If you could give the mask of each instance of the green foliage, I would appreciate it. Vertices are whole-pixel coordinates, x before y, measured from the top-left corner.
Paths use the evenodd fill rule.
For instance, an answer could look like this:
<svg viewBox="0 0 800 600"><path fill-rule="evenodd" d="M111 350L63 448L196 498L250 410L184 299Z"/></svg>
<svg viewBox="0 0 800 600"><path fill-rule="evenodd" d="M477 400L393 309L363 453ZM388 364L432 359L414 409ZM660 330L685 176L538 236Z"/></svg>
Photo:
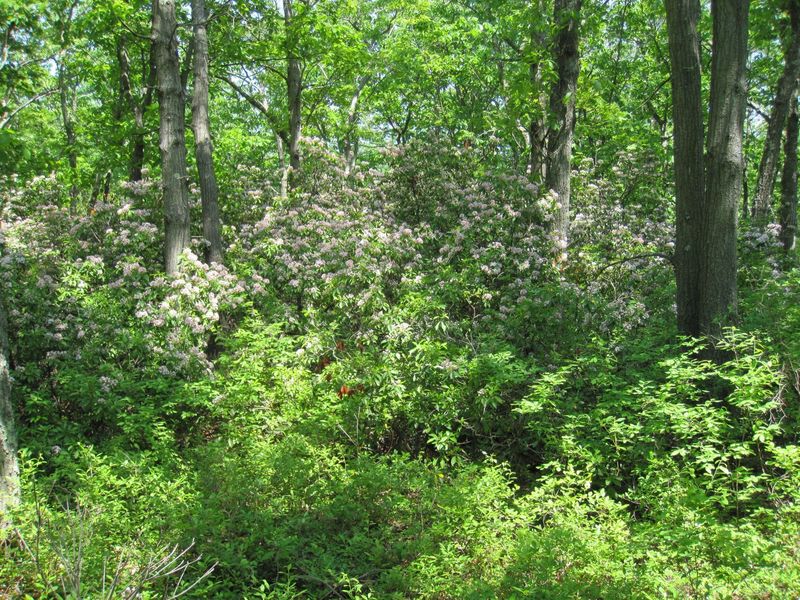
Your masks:
<svg viewBox="0 0 800 600"><path fill-rule="evenodd" d="M176 582L153 566L176 560L190 597L253 598L518 598L787 597L800 583L797 549L800 455L793 370L796 269L745 253L743 308L770 309L717 344L726 359L718 364L704 360L701 340L673 341L669 272L660 261L609 261L609 254L663 250L668 234L639 207L602 204L614 186L586 187L585 221L575 227L572 263L564 270L550 262L552 246L544 231L552 207L547 199L525 207L537 187L515 176L485 172L472 151L447 151L439 144L418 144L387 158L388 171L355 181L340 177L323 148L310 145L304 184L315 190L271 203L264 218L246 202L248 187L267 184L258 170L241 174L239 211L261 221L245 224L227 255L230 267L207 267L187 252L180 274L167 280L160 271L150 181L126 187L86 216L69 215L62 186L45 178L29 191L9 190L3 198L10 225L0 272L9 307L15 397L24 452L24 495L0 571L11 594L62 597L101 597L115 573L149 597L168 597ZM209 361L209 339L218 353Z"/></svg>
<svg viewBox="0 0 800 600"><path fill-rule="evenodd" d="M720 363L704 360L704 340L678 340L674 330L673 229L669 59L661 0L584 2L572 179L568 260L554 260L556 198L528 168L534 134L546 126L554 78L552 0L297 0L290 24L272 0L207 1L211 59L211 118L226 251L225 266L204 266L198 190L190 163L193 241L175 278L162 273L163 215L158 178L157 93L148 108L150 3L143 0L1 1L0 7L0 215L3 227L0 286L9 317L14 402L22 450L23 501L0 545L0 598L103 598L296 598L794 598L800 589L799 273L796 257L777 252L776 228L745 231L740 240L740 324L719 342ZM755 112L769 105L782 62L786 24L777 2L752 3L750 110L745 147L752 184L765 127ZM286 64L289 56L302 63L303 166L288 197L279 197L287 129ZM144 181L126 183L134 138L145 140ZM121 86L121 47L127 48L131 94L144 111L139 126ZM177 34L183 71L190 72L186 6ZM74 144L66 139L61 99L75 127ZM247 103L226 78L253 96Z"/></svg>
<svg viewBox="0 0 800 600"><path fill-rule="evenodd" d="M99 453L96 448L77 444L67 448L54 447L47 458L35 458L29 453L23 454L23 493L27 500L14 515L15 530L8 533L5 549L6 560L0 567L0 574L8 584L4 590L16 597L69 598L93 597L112 598L131 593L145 592L148 597L170 597L174 590L181 591L195 583L202 584L203 563L197 555L190 554L192 543L187 539L185 552L172 544L188 515L196 511L197 501L191 474L173 453L163 451L132 454L108 449ZM190 566L194 569L185 582L180 580Z"/></svg>

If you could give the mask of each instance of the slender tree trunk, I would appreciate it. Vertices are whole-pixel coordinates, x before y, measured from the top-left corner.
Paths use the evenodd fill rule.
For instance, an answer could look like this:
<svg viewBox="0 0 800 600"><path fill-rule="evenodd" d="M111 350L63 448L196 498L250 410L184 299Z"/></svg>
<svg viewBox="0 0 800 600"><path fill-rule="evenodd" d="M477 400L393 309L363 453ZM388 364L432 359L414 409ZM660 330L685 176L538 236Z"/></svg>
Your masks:
<svg viewBox="0 0 800 600"><path fill-rule="evenodd" d="M343 155L345 163L345 174L348 176L354 171L359 149L358 123L359 117L359 105L361 94L369 79L365 76L358 79L355 92L352 96L348 112L347 121L347 127L343 143Z"/></svg>
<svg viewBox="0 0 800 600"><path fill-rule="evenodd" d="M131 164L129 177L130 181L135 182L143 180L143 171L145 148L144 133L138 131L134 133L133 140L133 149L131 153Z"/></svg>
<svg viewBox="0 0 800 600"><path fill-rule="evenodd" d="M117 59L120 72L120 88L121 94L128 105L134 117L133 147L131 159L130 173L129 177L130 181L139 181L141 178L141 166L143 159L143 146L141 149L141 157L136 156L139 150L138 137L140 131L143 125L139 108L133 97L130 76L130 63L127 49L126 38L124 34L120 34L117 45Z"/></svg>
<svg viewBox="0 0 800 600"><path fill-rule="evenodd" d="M102 182L102 177L100 171L96 172L92 188L92 190L89 202L89 211L93 210L98 200L100 194Z"/></svg>
<svg viewBox="0 0 800 600"><path fill-rule="evenodd" d="M165 223L165 272L171 276L177 272L179 255L190 243L190 220L188 199L184 118L185 106L178 55L176 32L177 26L174 0L154 0L152 34L155 50L160 118L159 136L161 157Z"/></svg>
<svg viewBox="0 0 800 600"><path fill-rule="evenodd" d="M746 158L743 163L742 174L742 218L746 219L749 215L749 201L750 195L749 195L748 172L748 166Z"/></svg>
<svg viewBox="0 0 800 600"><path fill-rule="evenodd" d="M676 196L676 247L674 260L677 288L678 325L681 332L690 335L717 335L719 327L736 307L736 236L738 209L742 186L742 144L744 115L746 100L746 68L749 0L714 0L712 4L713 28L711 90L707 159L703 159L703 100L701 96L701 66L697 26L700 14L700 0L665 0L669 38L672 78Z"/></svg>
<svg viewBox="0 0 800 600"><path fill-rule="evenodd" d="M757 185L753 206L754 216L757 223L765 223L772 213L772 198L779 159L781 136L800 75L800 0L788 0L789 13L792 33L790 42L785 53L784 68L778 83L769 120L767 134L759 166Z"/></svg>
<svg viewBox="0 0 800 600"><path fill-rule="evenodd" d="M554 23L558 28L554 45L557 79L550 96L550 110L554 125L548 137L548 161L546 185L558 195L559 208L556 216L555 231L558 238L559 251L563 259L566 255L569 222L571 183L570 179L572 148L575 123L575 104L580 64L579 53L579 32L581 0L555 0L554 13Z"/></svg>
<svg viewBox="0 0 800 600"><path fill-rule="evenodd" d="M298 60L290 58L288 70L288 95L290 114L289 130L290 142L289 149L290 165L293 171L299 171L301 164L300 142L302 127L301 113L302 101L301 71Z"/></svg>
<svg viewBox="0 0 800 600"><path fill-rule="evenodd" d="M707 146L705 217L706 239L701 290L700 328L702 333L716 336L724 324L735 314L737 301L737 254L736 250L738 210L742 192L743 146L743 133L747 96L747 71L749 0L712 0L713 42L709 126Z"/></svg>
<svg viewBox="0 0 800 600"><path fill-rule="evenodd" d="M800 120L798 116L797 95L791 102L789 115L787 119L785 144L784 149L784 162L781 183L782 188L780 217L781 229L780 238L784 248L787 253L795 249L797 224L797 187L798 135L800 131Z"/></svg>
<svg viewBox="0 0 800 600"><path fill-rule="evenodd" d="M286 51L287 59L287 96L289 111L289 164L292 171L289 182L291 189L296 186L298 172L301 166L300 140L302 129L302 72L300 59L297 55L296 40L293 21L294 17L293 0L283 0L284 10L284 19L287 43Z"/></svg>
<svg viewBox="0 0 800 600"><path fill-rule="evenodd" d="M184 97L188 96L188 87L189 75L193 72L194 58L194 45L190 43L183 57L183 62L180 71L180 79Z"/></svg>
<svg viewBox="0 0 800 600"><path fill-rule="evenodd" d="M59 39L60 43L60 57L56 62L58 88L60 95L60 106L67 147L67 155L71 181L70 192L70 212L74 213L78 202L79 190L77 180L77 141L75 131L74 118L76 111L77 96L74 89L72 89L67 65L65 63L71 44L71 31L73 16L79 0L72 0L67 9L60 23Z"/></svg>
<svg viewBox="0 0 800 600"><path fill-rule="evenodd" d="M103 201L108 203L108 198L110 193L112 174L111 170L107 170L104 177L103 188Z"/></svg>
<svg viewBox="0 0 800 600"><path fill-rule="evenodd" d="M155 49L154 44L151 44L148 54L147 65L147 82L141 102L139 112L140 116L136 126L136 132L134 136L134 146L132 154L132 163L131 174L133 178L132 181L141 181L145 154L145 136L147 132L145 126L145 117L149 108L153 102L153 93L157 86L157 72L155 58Z"/></svg>
<svg viewBox="0 0 800 600"><path fill-rule="evenodd" d="M548 108L548 99L543 86L541 62L537 59L531 62L529 66L529 78L532 89L537 98L535 104L535 112L528 127L527 137L529 141L528 174L538 183L545 181L547 172L547 150L548 130L546 116ZM537 55L537 49L547 47L548 40L545 32L534 20L531 24L530 39L530 52L533 57ZM537 14L544 15L546 10L545 2L541 0L535 0L534 7Z"/></svg>
<svg viewBox="0 0 800 600"><path fill-rule="evenodd" d="M674 259L677 289L676 299L678 328L682 334L700 335L700 308L701 258L705 251L703 231L704 227L703 200L705 185L703 162L704 153L700 45L697 27L700 15L700 0L665 0L670 53L673 114L674 159L676 206L676 239Z"/></svg>
<svg viewBox="0 0 800 600"><path fill-rule="evenodd" d="M71 178L70 195L70 209L74 212L78 201L79 189L77 183L77 140L74 123L75 99L74 91L70 89L70 84L66 66L62 62L57 66L58 82L60 97L60 106L67 147L67 155Z"/></svg>
<svg viewBox="0 0 800 600"><path fill-rule="evenodd" d="M18 504L20 499L19 470L17 452L17 437L10 394L9 359L9 349L6 312L3 299L0 297L0 529L7 527L10 523L6 512Z"/></svg>
<svg viewBox="0 0 800 600"><path fill-rule="evenodd" d="M205 0L192 0L192 14L194 38L194 77L192 110L196 157L202 201L203 233L206 244L205 253L206 263L223 263L223 246L220 228L220 220L218 202L218 188L214 169L212 140L210 135L208 62L209 58L205 8Z"/></svg>
<svg viewBox="0 0 800 600"><path fill-rule="evenodd" d="M155 52L155 44L151 43L149 53L146 70L147 75L143 94L140 101L134 98L130 76L130 65L125 36L121 35L118 42L117 54L120 71L120 88L134 118L134 128L132 146L129 181L141 181L145 150L145 137L146 133L144 119L147 110L152 103L153 91L156 85Z"/></svg>
<svg viewBox="0 0 800 600"><path fill-rule="evenodd" d="M535 181L540 183L546 178L547 170L547 127L544 119L536 117L531 119L527 135L530 145L527 170L529 174Z"/></svg>
<svg viewBox="0 0 800 600"><path fill-rule="evenodd" d="M279 133L275 133L275 137L281 175L280 186L280 198L285 200L288 196L289 180L290 170L286 160L285 144L283 138Z"/></svg>

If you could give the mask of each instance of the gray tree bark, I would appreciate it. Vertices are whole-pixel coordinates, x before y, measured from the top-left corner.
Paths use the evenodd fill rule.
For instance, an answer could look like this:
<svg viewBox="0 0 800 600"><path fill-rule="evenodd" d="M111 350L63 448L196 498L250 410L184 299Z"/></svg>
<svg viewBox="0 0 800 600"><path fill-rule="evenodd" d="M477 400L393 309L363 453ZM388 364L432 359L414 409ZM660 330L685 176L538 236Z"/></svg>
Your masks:
<svg viewBox="0 0 800 600"><path fill-rule="evenodd" d="M218 201L218 188L214 169L213 148L210 131L209 105L209 83L208 68L209 56L205 4L204 0L192 0L192 14L194 41L194 73L192 114L196 156L202 203L203 235L206 243L205 258L207 263L223 263L223 250Z"/></svg>
<svg viewBox="0 0 800 600"><path fill-rule="evenodd" d="M74 117L76 110L76 93L71 89L66 65L61 61L57 68L61 115L66 141L68 163L72 182L70 188L71 211L75 210L79 194L79 188L76 180L77 176L77 137L75 131Z"/></svg>
<svg viewBox="0 0 800 600"><path fill-rule="evenodd" d="M290 188L295 188L297 181L297 174L301 166L300 140L302 131L302 91L303 87L301 62L297 54L297 44L296 33L294 29L294 0L283 0L285 30L286 34L287 80L287 96L289 112L289 140L288 149L291 174L289 181Z"/></svg>
<svg viewBox="0 0 800 600"><path fill-rule="evenodd" d="M720 326L736 307L736 246L737 212L742 186L742 139L746 92L746 68L749 0L715 0L712 4L713 28L711 90L707 158L703 156L703 100L701 94L700 44L697 28L700 15L700 0L665 0L669 41L672 79L676 200L676 246L674 260L677 288L676 299L679 331L689 335L717 335Z"/></svg>
<svg viewBox="0 0 800 600"><path fill-rule="evenodd" d="M673 131L676 208L676 238L674 260L677 289L676 299L678 327L681 332L690 335L700 335L699 309L700 305L701 258L705 250L702 237L705 176L703 167L704 145L703 134L704 130L701 91L701 65L698 26L700 7L698 0L665 0L670 51L673 112Z"/></svg>
<svg viewBox="0 0 800 600"><path fill-rule="evenodd" d="M75 212L79 195L79 189L77 181L77 137L75 131L75 115L77 107L77 94L73 87L66 62L71 43L71 29L74 12L77 5L77 0L72 0L61 20L59 33L60 49L60 57L56 62L58 87L60 96L60 107L66 142L67 156L71 179L70 194L70 211Z"/></svg>
<svg viewBox="0 0 800 600"><path fill-rule="evenodd" d="M165 271L169 276L177 273L179 256L190 243L190 220L188 198L184 118L185 105L177 47L175 0L154 0L152 31L156 66L160 117L159 142L161 156L165 225Z"/></svg>
<svg viewBox="0 0 800 600"><path fill-rule="evenodd" d="M797 98L796 94L791 103L786 128L786 136L784 148L784 161L781 182L781 204L780 217L781 231L780 238L785 251L789 252L795 249L796 243L797 219L797 186L798 136L800 132L800 119L798 115Z"/></svg>
<svg viewBox="0 0 800 600"><path fill-rule="evenodd" d="M772 201L775 179L778 167L781 137L800 74L800 0L788 0L788 5L791 28L791 38L784 55L784 68L778 83L768 123L768 129L760 162L755 197L753 203L753 216L756 222L762 224L769 220L772 213Z"/></svg>
<svg viewBox="0 0 800 600"><path fill-rule="evenodd" d="M146 67L147 77L141 99L134 98L130 75L130 61L128 55L125 36L121 35L118 41L117 54L120 71L120 86L122 94L127 103L134 118L134 129L129 180L134 181L141 181L144 161L146 132L144 120L146 112L152 103L153 90L156 86L156 74L154 50L154 43L150 45L149 57Z"/></svg>
<svg viewBox="0 0 800 600"><path fill-rule="evenodd" d="M747 72L749 0L712 0L713 42L709 124L706 166L705 230L703 234L706 239L701 290L700 329L702 333L716 336L724 324L735 314L737 301L737 235L738 209L742 191L743 149L743 133L747 96Z"/></svg>
<svg viewBox="0 0 800 600"><path fill-rule="evenodd" d="M3 299L0 299L0 528L8 527L9 521L7 514L8 510L18 504L20 499L19 470L17 452L17 437L10 394L9 361L9 347L7 329L7 320Z"/></svg>
<svg viewBox="0 0 800 600"><path fill-rule="evenodd" d="M554 121L548 137L548 163L545 184L558 195L559 209L556 215L555 230L562 259L565 255L568 236L570 207L572 142L574 137L576 92L580 66L579 47L579 32L581 0L554 0L554 24L558 29L554 44L557 78L550 96L550 114Z"/></svg>
<svg viewBox="0 0 800 600"><path fill-rule="evenodd" d="M356 89L351 99L347 118L346 129L342 143L345 166L345 175L349 176L355 169L360 143L358 128L359 114L359 104L362 92L369 81L369 76L363 76L358 78L356 85Z"/></svg>
<svg viewBox="0 0 800 600"><path fill-rule="evenodd" d="M546 179L547 165L547 145L548 133L547 120L548 100L543 81L542 65L538 59L529 63L529 78L532 88L537 96L535 103L535 114L531 119L527 133L530 149L528 160L528 171L531 177L539 184ZM531 55L536 55L535 48L547 47L548 42L546 29L532 23L530 35ZM546 10L545 0L535 0L534 11L538 14L544 14Z"/></svg>

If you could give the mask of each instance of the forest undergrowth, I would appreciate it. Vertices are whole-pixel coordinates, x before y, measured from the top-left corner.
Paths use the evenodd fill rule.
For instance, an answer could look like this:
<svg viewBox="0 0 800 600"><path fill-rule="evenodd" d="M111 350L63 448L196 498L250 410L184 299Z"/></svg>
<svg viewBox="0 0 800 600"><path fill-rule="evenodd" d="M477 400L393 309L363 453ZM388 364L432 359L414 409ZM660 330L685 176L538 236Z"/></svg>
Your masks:
<svg viewBox="0 0 800 600"><path fill-rule="evenodd" d="M273 598L793 598L800 589L800 446L798 442L800 271L795 259L784 257L774 230L740 235L740 325L725 331L720 364L703 359L704 341L677 337L669 217L655 187L621 203L618 185L601 176L610 167L587 159L575 170L571 242L564 260L549 233L557 202L524 177L493 170L474 151L431 143L388 149L384 169L346 175L320 145L308 142L300 191L273 201L265 173L246 168L224 183L225 266L204 264L199 243L183 255L178 276L162 275L159 187L150 180L114 186L108 198L70 209L67 187L46 176L18 188L10 179L0 185L6 238L0 271L9 313L13 387L21 450L23 498L0 558L0 597L65 598Z"/></svg>

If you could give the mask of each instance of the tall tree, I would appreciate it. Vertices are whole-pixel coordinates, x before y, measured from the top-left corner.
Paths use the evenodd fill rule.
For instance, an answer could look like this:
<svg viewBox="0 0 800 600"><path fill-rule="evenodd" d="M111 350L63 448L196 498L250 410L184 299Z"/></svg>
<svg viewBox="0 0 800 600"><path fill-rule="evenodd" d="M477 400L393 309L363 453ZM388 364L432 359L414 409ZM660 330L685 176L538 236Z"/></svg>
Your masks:
<svg viewBox="0 0 800 600"><path fill-rule="evenodd" d="M120 73L120 91L134 118L134 126L129 177L131 181L140 181L142 177L142 171L144 163L145 143L146 130L145 125L145 117L147 110L152 103L153 91L156 85L156 75L154 51L154 44L151 43L143 69L145 74L143 78L144 86L140 95L135 98L131 77L131 71L126 36L122 33L118 39L117 50L117 56Z"/></svg>
<svg viewBox="0 0 800 600"><path fill-rule="evenodd" d="M359 106L363 90L370 80L370 75L361 75L356 83L354 91L348 108L345 128L341 144L343 157L345 164L345 173L348 175L354 171L359 150L360 141L358 132L359 112Z"/></svg>
<svg viewBox="0 0 800 600"><path fill-rule="evenodd" d="M579 32L581 0L554 0L554 24L557 29L554 46L557 79L551 91L549 108L553 125L548 136L546 186L558 195L559 208L556 217L555 228L560 247L565 254L568 233L571 187L571 167L572 147L575 125L575 105L580 64L579 49Z"/></svg>
<svg viewBox="0 0 800 600"><path fill-rule="evenodd" d="M700 15L700 6L698 0L666 0L666 6L672 76L675 186L676 200L676 246L674 258L677 288L677 309L678 327L683 333L699 334L700 285L701 273L702 236L696 230L702 225L704 208L703 131L700 44L697 27Z"/></svg>
<svg viewBox="0 0 800 600"><path fill-rule="evenodd" d="M283 0L283 6L286 41L287 75L287 96L289 112L289 162L292 172L290 179L290 185L294 187L296 180L296 175L301 166L300 141L302 130L302 104L303 78L299 48L299 37L295 20L294 0Z"/></svg>
<svg viewBox="0 0 800 600"><path fill-rule="evenodd" d="M715 333L719 320L727 317L727 313L736 309L737 295L737 256L736 247L738 208L742 192L743 148L743 129L747 98L746 68L748 49L749 0L713 0L712 5L713 31L713 45L706 175L706 234L707 243L704 253L703 301L700 313L700 325L702 333Z"/></svg>
<svg viewBox="0 0 800 600"><path fill-rule="evenodd" d="M77 141L74 118L76 107L76 95L71 86L71 78L68 73L68 67L60 60L57 69L61 115L66 144L68 164L72 181L70 188L71 208L74 209L78 199L79 191L77 180Z"/></svg>
<svg viewBox="0 0 800 600"><path fill-rule="evenodd" d="M10 394L9 359L9 347L7 329L7 321L4 303L0 297L0 529L8 524L7 511L18 503L20 494L19 481L19 470L17 454L17 437Z"/></svg>
<svg viewBox="0 0 800 600"><path fill-rule="evenodd" d="M785 251L790 252L795 248L796 242L797 220L797 186L798 136L800 132L800 118L798 114L798 99L796 94L791 103L789 115L787 119L784 152L784 161L781 182L781 204L780 217L781 231L780 238Z"/></svg>
<svg viewBox="0 0 800 600"><path fill-rule="evenodd" d="M68 163L70 172L71 184L70 188L71 210L74 210L78 200L79 190L77 178L77 165L78 159L77 138L75 128L75 115L77 106L77 96L69 65L69 56L74 12L79 0L71 0L63 9L59 22L59 50L56 61L57 75L62 123L64 130Z"/></svg>
<svg viewBox="0 0 800 600"><path fill-rule="evenodd" d="M784 54L784 67L775 92L773 104L769 117L767 133L759 166L756 193L753 203L753 215L757 222L765 222L772 212L772 200L775 178L778 167L781 137L800 74L800 0L787 0L791 36Z"/></svg>
<svg viewBox="0 0 800 600"><path fill-rule="evenodd" d="M208 263L223 263L223 249L218 202L218 188L214 169L213 148L210 131L209 104L209 76L208 71L209 55L205 4L204 0L192 0L192 14L194 41L194 74L192 112L192 120L195 142L195 149L202 203L203 232L205 243L205 258Z"/></svg>
<svg viewBox="0 0 800 600"><path fill-rule="evenodd" d="M185 104L178 54L177 27L175 0L153 0L152 38L154 46L160 115L159 140L161 156L163 197L165 221L165 272L171 275L177 272L179 255L190 243L190 220L188 196L184 116Z"/></svg>
<svg viewBox="0 0 800 600"><path fill-rule="evenodd" d="M698 25L700 14L700 0L665 0L672 77L676 198L676 238L675 265L677 288L678 325L681 332L690 335L717 334L720 325L736 307L736 248L737 210L742 184L742 137L746 96L746 71L749 0L713 0L712 5L713 30L710 108L706 161L703 155L703 101L701 93L701 67Z"/></svg>
<svg viewBox="0 0 800 600"><path fill-rule="evenodd" d="M530 149L528 164L528 170L533 177L540 181L546 173L547 137L547 97L542 86L543 74L543 55L534 49L547 47L547 35L546 30L542 25L544 19L530 18L530 46L527 53L531 58L529 65L529 71L530 83L535 95L534 100L535 106L528 126L527 139ZM546 15L544 0L534 0L534 15ZM574 102L571 108L574 112Z"/></svg>

